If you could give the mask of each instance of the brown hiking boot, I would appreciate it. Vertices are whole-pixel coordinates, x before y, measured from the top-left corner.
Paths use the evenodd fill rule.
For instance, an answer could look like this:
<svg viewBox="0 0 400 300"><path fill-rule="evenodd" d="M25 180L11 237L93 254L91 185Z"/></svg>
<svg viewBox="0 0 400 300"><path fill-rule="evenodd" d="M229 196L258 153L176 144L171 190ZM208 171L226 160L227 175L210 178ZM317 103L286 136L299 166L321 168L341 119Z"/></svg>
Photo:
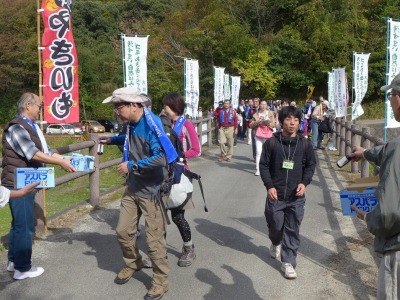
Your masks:
<svg viewBox="0 0 400 300"><path fill-rule="evenodd" d="M117 284L124 284L129 281L129 280L133 275L135 272L140 270L142 268L137 269L133 269L126 266L118 273L118 274L114 281Z"/></svg>
<svg viewBox="0 0 400 300"><path fill-rule="evenodd" d="M161 299L166 292L168 291L168 287L166 287L158 285L153 284L144 297L145 300L154 300Z"/></svg>
<svg viewBox="0 0 400 300"><path fill-rule="evenodd" d="M194 249L194 245L190 245L192 246L183 246L182 251L182 255L178 262L178 266L182 267L186 267L191 265L196 256Z"/></svg>

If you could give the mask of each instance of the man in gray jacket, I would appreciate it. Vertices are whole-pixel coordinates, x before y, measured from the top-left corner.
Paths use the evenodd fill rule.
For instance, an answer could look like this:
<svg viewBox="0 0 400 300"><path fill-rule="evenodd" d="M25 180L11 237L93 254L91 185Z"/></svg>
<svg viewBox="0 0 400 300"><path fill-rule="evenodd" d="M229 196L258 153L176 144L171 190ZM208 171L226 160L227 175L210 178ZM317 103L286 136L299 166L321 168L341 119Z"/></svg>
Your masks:
<svg viewBox="0 0 400 300"><path fill-rule="evenodd" d="M353 160L367 159L369 161L380 167L379 175L380 179L379 184L376 190L376 197L378 200L378 206L368 214L354 206L351 207L356 211L359 218L366 221L368 230L375 236L374 247L375 251L383 255L379 269L378 278L377 299L398 299L400 296L399 285L400 259L400 180L400 135L385 145L381 145L367 150L361 147L355 147L352 151ZM387 91L391 89L388 96L396 121L400 122L400 73L392 80L391 84L381 87L381 91Z"/></svg>

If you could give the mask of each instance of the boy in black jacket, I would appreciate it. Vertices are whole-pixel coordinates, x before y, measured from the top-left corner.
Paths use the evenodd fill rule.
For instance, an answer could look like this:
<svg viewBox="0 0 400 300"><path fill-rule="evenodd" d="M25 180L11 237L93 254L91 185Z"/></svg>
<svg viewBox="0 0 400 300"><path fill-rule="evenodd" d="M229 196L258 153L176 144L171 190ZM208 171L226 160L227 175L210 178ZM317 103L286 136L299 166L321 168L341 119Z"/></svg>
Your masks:
<svg viewBox="0 0 400 300"><path fill-rule="evenodd" d="M275 133L273 137L268 140L264 143L259 166L261 178L267 190L267 196L265 210L265 215L269 231L269 237L272 243L270 249L270 253L272 257L277 259L281 257L282 265L281 269L284 273L284 276L289 279L293 279L297 277L296 270L295 272L297 252L300 242L299 230L304 215L305 197L306 186L310 184L316 167L316 162L313 149L312 144L301 135L297 133L299 128L302 117L302 113L300 109L292 106L282 107L278 117L280 123L283 131Z"/></svg>

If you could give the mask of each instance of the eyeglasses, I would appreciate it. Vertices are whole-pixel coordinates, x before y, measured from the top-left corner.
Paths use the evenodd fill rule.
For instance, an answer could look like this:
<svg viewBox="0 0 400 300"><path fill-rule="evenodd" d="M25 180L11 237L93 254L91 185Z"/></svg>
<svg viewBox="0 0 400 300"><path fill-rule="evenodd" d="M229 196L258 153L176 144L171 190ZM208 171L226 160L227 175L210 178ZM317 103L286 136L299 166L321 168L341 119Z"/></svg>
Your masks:
<svg viewBox="0 0 400 300"><path fill-rule="evenodd" d="M43 104L37 105L39 104L34 103L33 105L35 105L40 109L44 108L43 107Z"/></svg>
<svg viewBox="0 0 400 300"><path fill-rule="evenodd" d="M117 114L119 114L123 107L128 106L126 105L121 105L119 106L114 108L114 112Z"/></svg>
<svg viewBox="0 0 400 300"><path fill-rule="evenodd" d="M389 97L397 95L397 94L393 92L388 92L390 93L387 93L388 98Z"/></svg>

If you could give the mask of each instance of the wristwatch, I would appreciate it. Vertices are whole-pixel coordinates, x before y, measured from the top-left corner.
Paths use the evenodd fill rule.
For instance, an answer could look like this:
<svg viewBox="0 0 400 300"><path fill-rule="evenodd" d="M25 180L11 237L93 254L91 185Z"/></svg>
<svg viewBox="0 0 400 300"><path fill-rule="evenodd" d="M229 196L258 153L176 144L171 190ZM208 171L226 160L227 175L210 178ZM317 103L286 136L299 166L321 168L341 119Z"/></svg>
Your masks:
<svg viewBox="0 0 400 300"><path fill-rule="evenodd" d="M134 171L137 171L139 168L137 164L135 162L132 167L133 172Z"/></svg>

